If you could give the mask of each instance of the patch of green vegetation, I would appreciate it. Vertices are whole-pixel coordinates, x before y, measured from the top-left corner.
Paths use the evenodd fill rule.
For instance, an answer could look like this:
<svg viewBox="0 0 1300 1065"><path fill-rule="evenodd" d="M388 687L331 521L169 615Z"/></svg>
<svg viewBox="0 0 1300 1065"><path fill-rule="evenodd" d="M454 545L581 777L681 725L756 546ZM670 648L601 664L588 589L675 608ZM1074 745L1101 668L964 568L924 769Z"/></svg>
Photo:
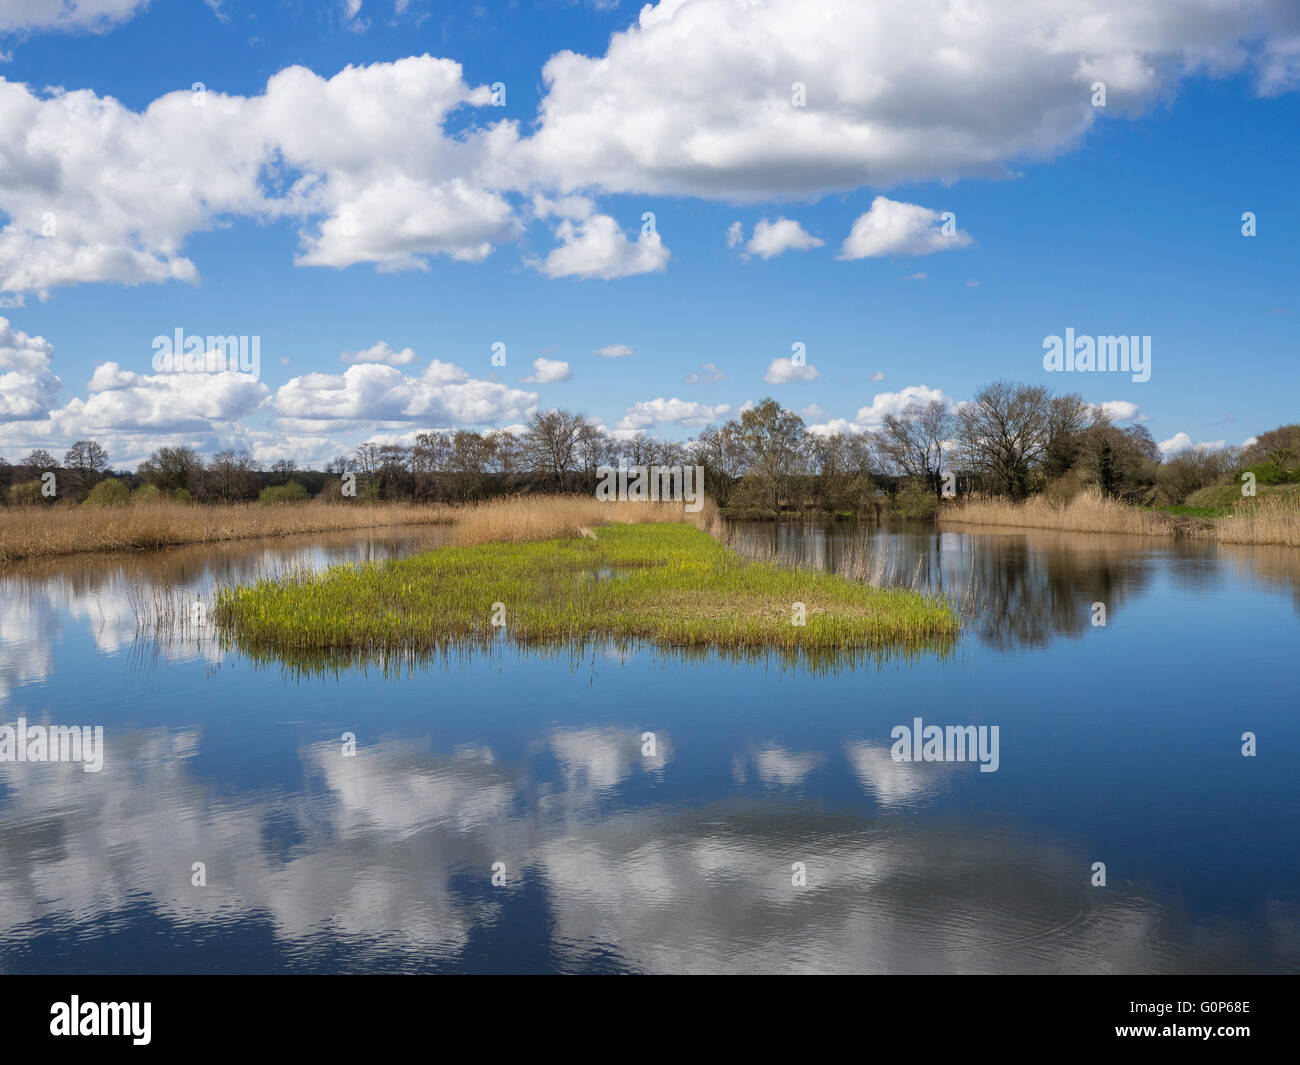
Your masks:
<svg viewBox="0 0 1300 1065"><path fill-rule="evenodd" d="M276 486L268 486L262 489L258 497L258 502L265 504L274 504L302 502L307 500L308 494L304 486L298 482L292 480L282 485Z"/></svg>
<svg viewBox="0 0 1300 1065"><path fill-rule="evenodd" d="M1150 508L1156 511L1176 516L1210 519L1225 517L1232 513L1232 507L1225 508L1208 506L1195 506L1187 504L1183 504L1166 507Z"/></svg>
<svg viewBox="0 0 1300 1065"><path fill-rule="evenodd" d="M770 652L819 664L897 649L910 653L950 649L960 630L960 619L950 602L904 590L878 589L837 576L745 560L694 526L660 523L600 527L593 537L441 548L405 560L338 567L221 589L213 614L230 640L252 657L314 670L370 661L416 658L462 646L489 647L502 637L521 645L584 647L599 640L628 645L643 641L676 650L716 650L745 658ZM794 625L798 603L803 605L807 622ZM504 617L504 629L493 626L494 613Z"/></svg>

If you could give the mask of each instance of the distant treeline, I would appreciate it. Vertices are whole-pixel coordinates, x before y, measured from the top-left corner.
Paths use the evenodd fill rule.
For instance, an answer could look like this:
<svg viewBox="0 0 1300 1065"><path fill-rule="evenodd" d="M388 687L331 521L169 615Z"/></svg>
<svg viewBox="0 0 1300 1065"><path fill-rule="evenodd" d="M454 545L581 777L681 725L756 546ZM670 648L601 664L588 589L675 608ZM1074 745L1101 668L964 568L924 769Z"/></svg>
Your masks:
<svg viewBox="0 0 1300 1065"><path fill-rule="evenodd" d="M845 514L890 513L919 517L931 514L945 496L987 495L1021 500L1040 492L1063 502L1089 487L1109 498L1145 505L1174 506L1210 489L1228 491L1248 471L1262 487L1300 483L1300 424L1263 432L1248 448L1191 448L1165 459L1143 425L1116 426L1106 411L1073 394L1057 395L1044 387L998 381L954 409L937 400L888 414L875 432L810 433L802 417L769 398L684 442L661 441L644 432L614 438L582 414L559 410L537 413L523 432L432 431L417 433L413 446L367 441L318 470L301 468L286 458L264 469L245 451L226 450L204 459L189 447L160 447L136 471L110 472L108 455L96 441L77 441L60 461L38 449L14 466L0 460L2 497L13 504L65 501L109 504L164 496L197 502L283 501L339 498L353 490L357 499L468 502L502 495L538 492L594 492L600 467L618 465L703 465L706 493L731 514L758 516L811 510ZM53 472L56 491L42 489Z"/></svg>

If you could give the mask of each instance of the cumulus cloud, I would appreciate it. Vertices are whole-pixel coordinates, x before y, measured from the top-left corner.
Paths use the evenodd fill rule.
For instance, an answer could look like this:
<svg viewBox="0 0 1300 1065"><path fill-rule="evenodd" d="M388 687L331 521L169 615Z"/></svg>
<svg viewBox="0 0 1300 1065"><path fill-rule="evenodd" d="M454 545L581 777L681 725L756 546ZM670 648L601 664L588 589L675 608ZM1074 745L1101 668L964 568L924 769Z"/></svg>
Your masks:
<svg viewBox="0 0 1300 1065"><path fill-rule="evenodd" d="M860 407L852 419L836 419L808 426L809 431L819 435L842 434L854 434L880 430L888 414L900 414L914 406L923 406L934 401L942 402L950 408L955 404L942 390L920 385L906 387L896 392L877 393L869 405Z"/></svg>
<svg viewBox="0 0 1300 1065"><path fill-rule="evenodd" d="M430 254L477 261L521 228L493 179L516 136L513 125L502 123L448 137L443 126L453 111L490 102L490 90L466 85L457 62L425 56L345 69L328 80L300 66L274 74L262 95L248 97L189 91L167 93L139 112L87 90L37 92L25 85L0 80L0 212L9 218L0 235L0 291L23 294L79 282L112 281L130 284L199 279L196 266L179 252L188 236L232 218L292 218L300 224L299 264L341 266L367 261L387 270L426 266Z"/></svg>
<svg viewBox="0 0 1300 1065"><path fill-rule="evenodd" d="M1185 432L1178 432L1172 437L1157 444L1162 456L1167 459L1180 453L1191 450L1200 452L1220 450L1226 446L1226 440L1222 439L1214 441L1193 442L1192 438Z"/></svg>
<svg viewBox="0 0 1300 1065"><path fill-rule="evenodd" d="M339 361L345 363L378 363L396 366L407 365L417 360L416 353L409 347L395 352L387 342L381 340L368 348L355 352L345 352L340 355Z"/></svg>
<svg viewBox="0 0 1300 1065"><path fill-rule="evenodd" d="M943 232L943 213L915 204L891 200L883 196L876 196L869 210L855 220L838 256L842 261L889 255L924 255L968 246L971 242L969 235L956 228L949 235Z"/></svg>
<svg viewBox="0 0 1300 1065"><path fill-rule="evenodd" d="M474 263L523 232L525 199L584 200L593 194L681 194L734 202L819 195L899 182L1010 173L1020 161L1049 158L1073 147L1100 117L1135 113L1191 75L1247 75L1260 94L1275 95L1300 85L1300 31L1282 0L1187 4L1186 0L1067 0L1031 6L1012 0L876 5L837 0L666 0L643 7L633 26L612 36L603 55L554 54L543 67L544 94L532 134L488 108L492 90L466 83L459 62L424 55L344 69L328 79L298 65L276 73L259 96L174 91L138 111L88 90L42 90L0 80L0 293L42 293L58 285L102 281L132 284L198 280L200 270L182 251L192 234L234 221L289 219L301 238L298 264L339 267L367 262L382 270L423 269L435 255ZM588 206L556 208L558 247L536 264L547 276L613 278L664 270L670 253L653 231L630 240L613 219ZM970 241L959 233L938 244L927 208L885 200L857 221L841 255L922 254ZM140 0L25 0L0 14L0 31L96 27L140 11ZM755 227L753 255L814 246L798 224L780 220ZM789 88L795 80L807 84L806 106L794 106ZM1107 86L1107 108L1092 107L1091 84ZM727 243L740 247L744 227L731 226Z"/></svg>
<svg viewBox="0 0 1300 1065"><path fill-rule="evenodd" d="M740 221L735 221L728 226L725 235L725 239L728 248L734 248L740 245L744 242L744 227Z"/></svg>
<svg viewBox="0 0 1300 1065"><path fill-rule="evenodd" d="M641 401L628 408L617 426L618 430L639 430L658 425L673 424L690 427L704 426L728 413L731 408L726 404L712 406L705 404L677 399L656 398L648 401Z"/></svg>
<svg viewBox="0 0 1300 1065"><path fill-rule="evenodd" d="M555 234L561 244L536 266L549 278L567 277L611 279L665 270L670 254L657 231L643 231L631 242L614 219L605 214L593 214L578 220L566 218L556 227Z"/></svg>
<svg viewBox="0 0 1300 1065"><path fill-rule="evenodd" d="M596 350L594 354L599 357L606 358L620 358L630 356L634 354L633 348L625 344L612 344Z"/></svg>
<svg viewBox="0 0 1300 1065"><path fill-rule="evenodd" d="M846 0L767 0L762 5L720 0L667 0L643 7L635 24L611 37L604 55L587 56L564 50L546 62L539 130L526 146L536 173L568 190L599 185L606 191L690 195L734 201L806 196L867 186L1009 173L1014 160L1047 159L1073 147L1103 115L1138 112L1187 75L1247 73L1264 95L1294 87L1299 69L1297 23L1280 0L1188 4L1185 0L1071 0L1027 5L1016 0L867 4ZM1107 109L1091 106L1091 84L1106 82ZM790 87L806 83L806 106L793 106Z"/></svg>
<svg viewBox="0 0 1300 1065"><path fill-rule="evenodd" d="M768 384L782 384L808 382L816 379L821 375L811 364L799 363L788 357L778 357L773 359L762 379Z"/></svg>
<svg viewBox="0 0 1300 1065"><path fill-rule="evenodd" d="M505 419L526 420L537 408L538 394L512 388L497 382L472 378L464 369L434 359L419 376L407 376L394 367L373 363L352 365L341 375L313 373L293 378L276 392L271 407L294 428L307 431L338 423L420 422L422 428L491 424Z"/></svg>
<svg viewBox="0 0 1300 1065"><path fill-rule="evenodd" d="M543 384L560 382L571 379L572 375L569 363L561 360L552 360L539 357L532 362L534 373L521 379L525 383Z"/></svg>
<svg viewBox="0 0 1300 1065"><path fill-rule="evenodd" d="M1096 405L1096 409L1107 415L1113 421L1145 421L1145 417L1140 415L1140 410L1137 404L1127 401L1113 400L1104 402Z"/></svg>
<svg viewBox="0 0 1300 1065"><path fill-rule="evenodd" d="M822 246L825 242L806 232L799 222L779 216L773 223L764 218L755 225L752 237L745 246L745 255L750 256L758 256L764 259L769 259L790 250L806 250Z"/></svg>
<svg viewBox="0 0 1300 1065"><path fill-rule="evenodd" d="M8 319L0 317L0 421L42 417L53 405L61 385L60 379L53 374L51 367L53 345L41 337L14 330Z"/></svg>

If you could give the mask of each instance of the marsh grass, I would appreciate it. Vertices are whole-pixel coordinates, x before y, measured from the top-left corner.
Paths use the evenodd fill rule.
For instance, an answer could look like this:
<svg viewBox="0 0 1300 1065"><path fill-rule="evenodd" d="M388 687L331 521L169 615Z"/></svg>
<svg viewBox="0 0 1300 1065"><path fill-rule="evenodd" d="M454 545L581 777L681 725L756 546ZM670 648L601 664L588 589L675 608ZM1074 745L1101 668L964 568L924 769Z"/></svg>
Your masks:
<svg viewBox="0 0 1300 1065"><path fill-rule="evenodd" d="M1039 496L1022 503L994 500L976 500L940 510L941 520L946 523L1042 529L1070 532L1106 533L1159 538L1183 537L1226 543L1300 547L1300 501L1295 494L1271 494L1252 499L1240 499L1225 517L1207 517L1192 513L1180 515L1146 510L1101 497L1095 490L1079 494L1066 505L1054 504Z"/></svg>
<svg viewBox="0 0 1300 1065"><path fill-rule="evenodd" d="M98 508L56 504L0 508L0 564L38 558L89 552L123 552L264 537L279 537L308 533L402 525L439 524L452 522L457 509L447 506L314 501L305 504L270 506L251 504L187 504L176 500Z"/></svg>
<svg viewBox="0 0 1300 1065"><path fill-rule="evenodd" d="M686 524L679 520L632 524L608 524L588 532L532 542L473 542L378 565L350 565L218 589L214 615L233 644L256 660L273 660L312 671L370 661L385 666L459 648L490 649L502 643L584 650L602 642L625 648L644 643L674 651L713 650L744 659L774 653L788 660L824 664L844 654L854 658L896 647L912 653L950 648L961 630L958 614L947 601L901 589L879 589L837 576L742 559L694 524ZM630 504L620 515L611 504L595 504L606 519L646 514L646 504ZM498 528L489 517L467 527L466 537L481 537ZM505 605L505 628L492 626L493 603ZM806 604L806 625L791 624L795 602ZM533 528L542 528L556 516L540 511Z"/></svg>

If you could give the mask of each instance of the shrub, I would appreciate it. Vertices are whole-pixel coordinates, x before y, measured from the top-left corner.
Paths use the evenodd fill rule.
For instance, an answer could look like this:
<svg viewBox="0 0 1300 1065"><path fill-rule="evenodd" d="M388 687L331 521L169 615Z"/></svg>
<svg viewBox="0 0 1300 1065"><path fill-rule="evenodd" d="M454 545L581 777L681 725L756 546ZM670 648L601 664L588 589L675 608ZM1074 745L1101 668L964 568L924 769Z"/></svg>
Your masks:
<svg viewBox="0 0 1300 1065"><path fill-rule="evenodd" d="M123 481L113 478L109 478L94 485L88 494L83 504L90 507L121 506L126 505L130 498L130 492L128 487Z"/></svg>
<svg viewBox="0 0 1300 1065"><path fill-rule="evenodd" d="M1271 460L1246 467L1236 476L1236 482L1241 483L1241 473L1249 472L1255 475L1256 483L1262 485L1272 485L1289 483L1300 480L1300 470L1289 471Z"/></svg>
<svg viewBox="0 0 1300 1065"><path fill-rule="evenodd" d="M265 504L292 503L305 501L308 497L307 491L303 485L295 481L289 481L283 485L275 486L268 486L261 491L258 497L258 502Z"/></svg>
<svg viewBox="0 0 1300 1065"><path fill-rule="evenodd" d="M37 479L11 485L9 494L10 502L16 505L29 505L47 502L47 498L42 495L42 482Z"/></svg>
<svg viewBox="0 0 1300 1065"><path fill-rule="evenodd" d="M172 496L176 501L184 503L194 503L193 494L186 488L181 487L174 490Z"/></svg>
<svg viewBox="0 0 1300 1065"><path fill-rule="evenodd" d="M163 502L166 498L164 494L155 484L145 484L136 489L131 496L132 504L142 504L146 505Z"/></svg>
<svg viewBox="0 0 1300 1065"><path fill-rule="evenodd" d="M926 520L933 517L938 507L938 501L933 491L921 481L909 481L899 487L893 498L890 510L894 517L910 520Z"/></svg>

